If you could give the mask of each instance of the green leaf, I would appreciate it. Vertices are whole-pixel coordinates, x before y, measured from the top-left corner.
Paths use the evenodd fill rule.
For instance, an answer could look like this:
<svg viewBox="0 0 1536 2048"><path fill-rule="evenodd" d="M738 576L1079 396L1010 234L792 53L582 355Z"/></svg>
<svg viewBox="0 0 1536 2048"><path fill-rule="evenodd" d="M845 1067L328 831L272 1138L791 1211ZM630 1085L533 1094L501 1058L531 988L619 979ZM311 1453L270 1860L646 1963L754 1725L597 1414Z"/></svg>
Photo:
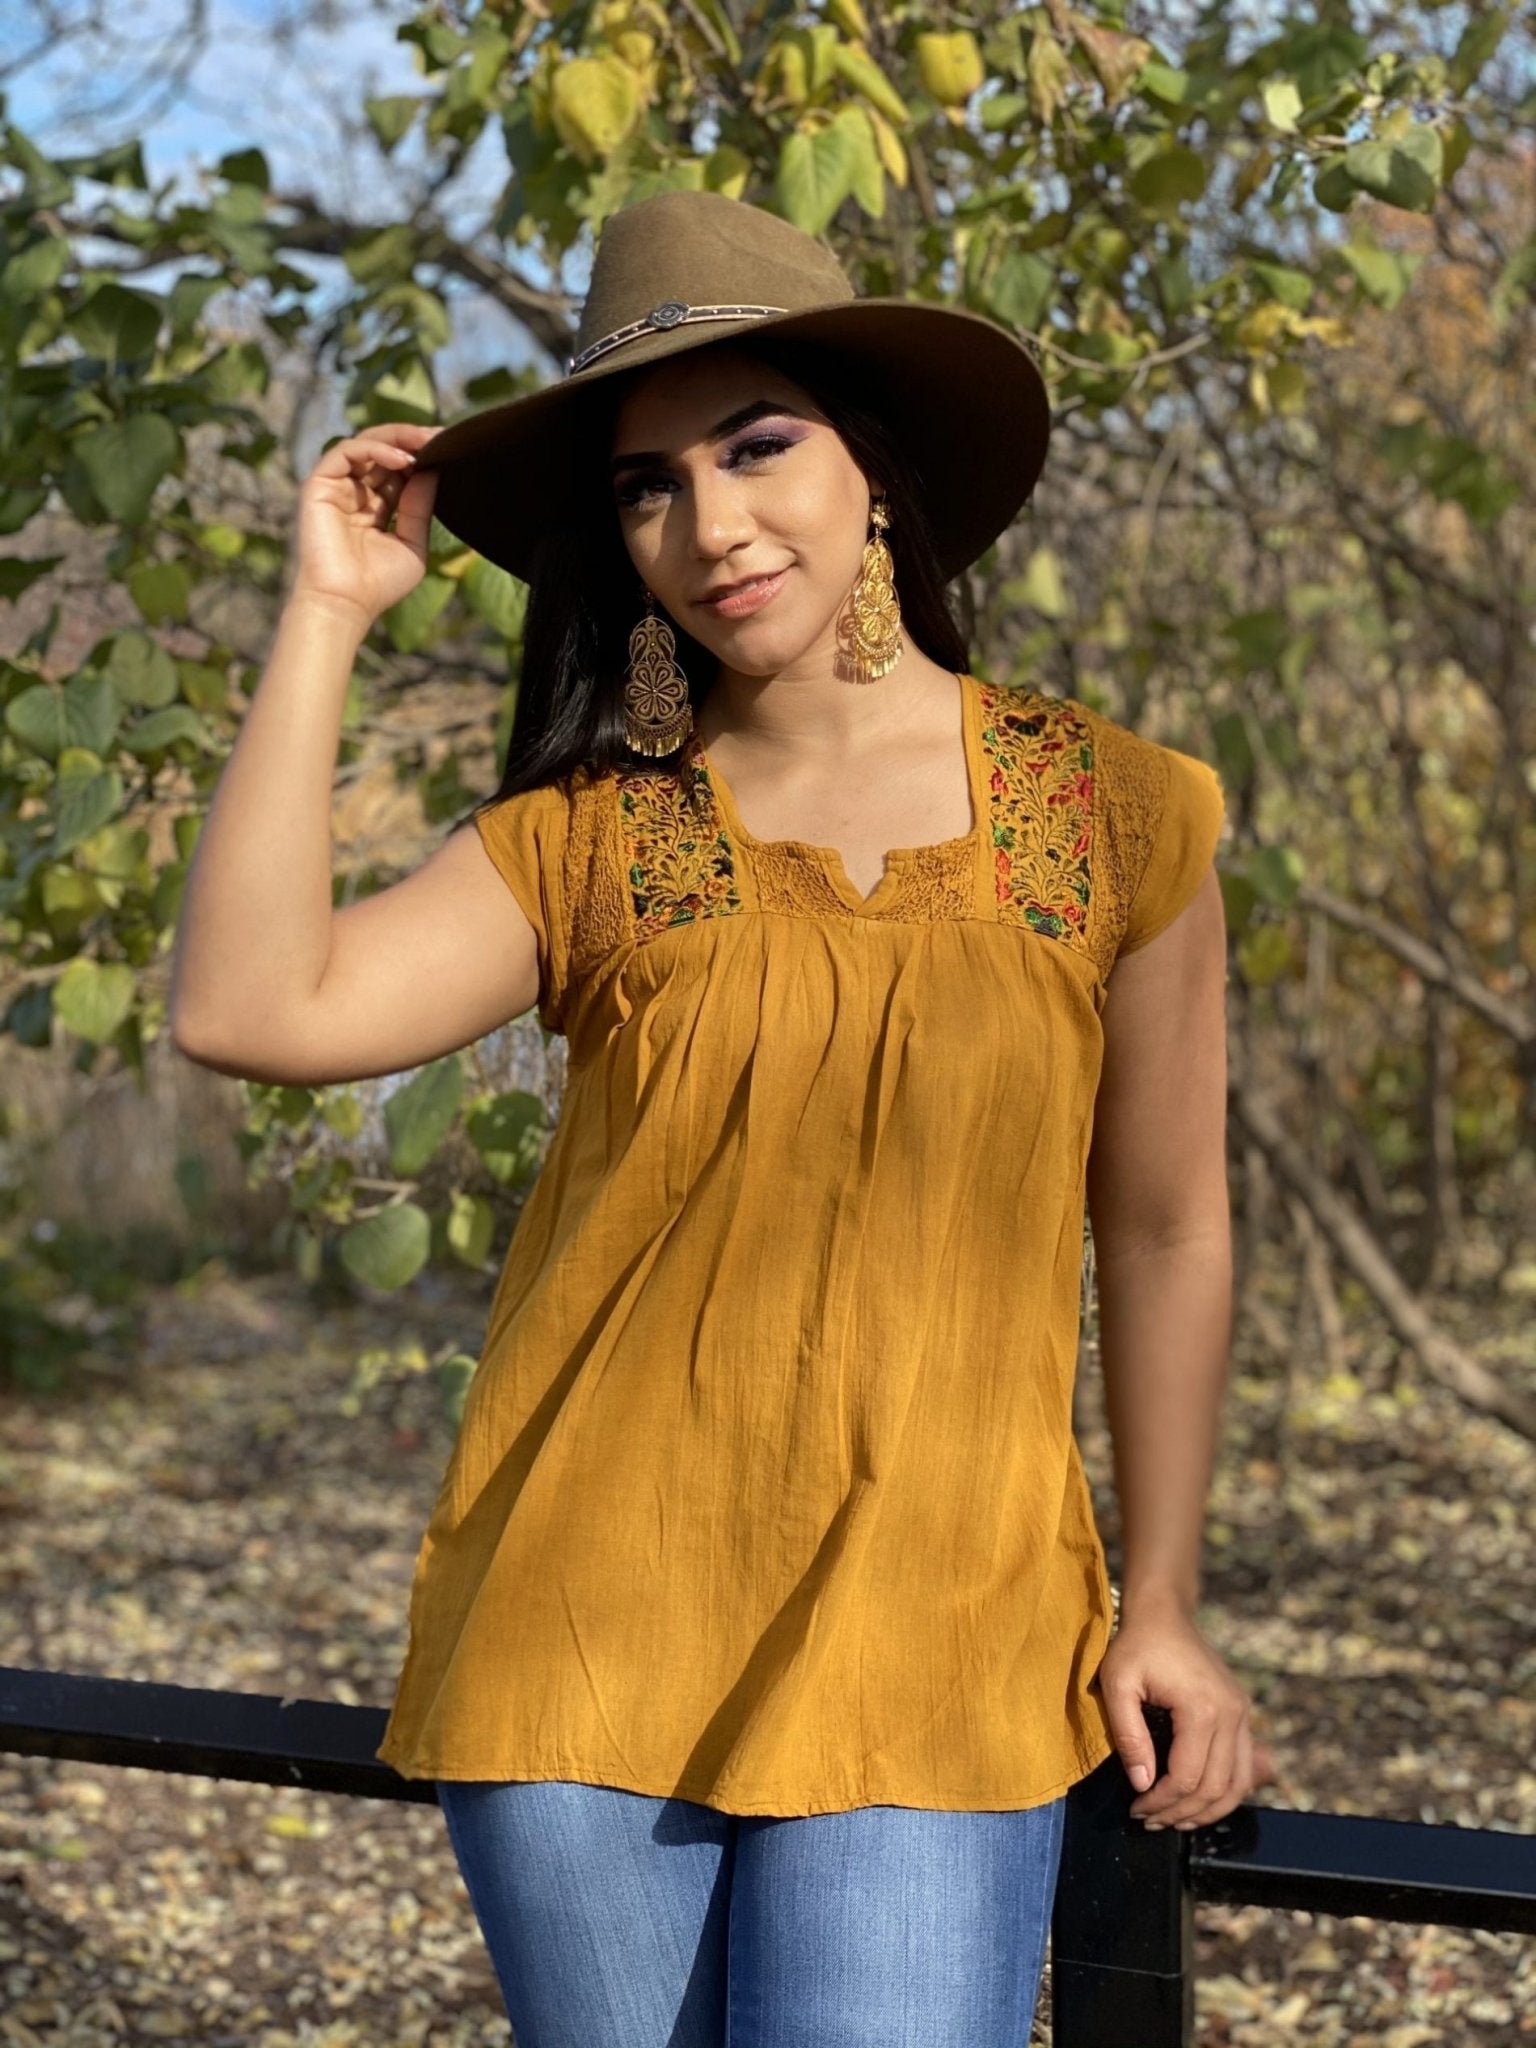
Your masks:
<svg viewBox="0 0 1536 2048"><path fill-rule="evenodd" d="M1020 576L1010 581L1008 591L1009 601L1022 603L1048 619L1059 619L1068 615L1072 608L1060 557L1053 549L1043 547L1033 550Z"/></svg>
<svg viewBox="0 0 1536 2048"><path fill-rule="evenodd" d="M452 1197L446 1232L447 1244L460 1261L474 1270L483 1268L493 1240L495 1217L491 1204L482 1197L457 1190Z"/></svg>
<svg viewBox="0 0 1536 2048"><path fill-rule="evenodd" d="M132 724L123 734L121 745L137 758L170 749L177 741L187 740L202 748L208 745L207 731L202 719L190 705L176 704L149 713Z"/></svg>
<svg viewBox="0 0 1536 2048"><path fill-rule="evenodd" d="M51 805L56 821L52 850L57 856L66 853L115 818L121 810L123 799L122 779L116 770L98 767L87 770L61 774L52 792Z"/></svg>
<svg viewBox="0 0 1536 2048"><path fill-rule="evenodd" d="M0 535L9 535L20 531L46 502L47 490L46 486L0 485Z"/></svg>
<svg viewBox="0 0 1536 2048"><path fill-rule="evenodd" d="M523 1184L532 1179L539 1165L546 1114L542 1100L527 1091L511 1090L474 1105L465 1116L465 1131L492 1177L505 1184Z"/></svg>
<svg viewBox="0 0 1536 2048"><path fill-rule="evenodd" d="M1401 209L1428 213L1436 199L1443 170L1443 144L1438 130L1418 123L1391 140L1370 140L1354 144L1344 152L1343 164L1346 175L1356 186Z"/></svg>
<svg viewBox="0 0 1536 2048"><path fill-rule="evenodd" d="M178 676L175 662L169 653L146 633L136 628L126 628L113 635L109 654L101 672L124 703L152 709L174 702L178 694Z"/></svg>
<svg viewBox="0 0 1536 2048"><path fill-rule="evenodd" d="M65 684L63 694L69 745L87 750L96 757L104 757L117 734L122 714L121 702L110 682L101 676L83 670Z"/></svg>
<svg viewBox="0 0 1536 2048"><path fill-rule="evenodd" d="M461 1427L467 1395L480 1361L471 1354L460 1352L439 1364L435 1369L445 1417L455 1432Z"/></svg>
<svg viewBox="0 0 1536 2048"><path fill-rule="evenodd" d="M128 573L127 582L129 593L141 613L152 626L186 619L192 581L188 566L183 560L143 562Z"/></svg>
<svg viewBox="0 0 1536 2048"><path fill-rule="evenodd" d="M1157 60L1149 60L1141 67L1136 83L1140 88L1168 104L1177 105L1183 104L1188 96L1190 81L1187 71L1169 66Z"/></svg>
<svg viewBox="0 0 1536 2048"><path fill-rule="evenodd" d="M1247 860L1246 871L1259 900L1286 908L1294 901L1305 874L1305 864L1297 851L1289 846L1268 845L1255 848Z"/></svg>
<svg viewBox="0 0 1536 2048"><path fill-rule="evenodd" d="M139 874L149 846L149 832L120 819L85 837L74 849L76 865L103 879L125 881L133 879Z"/></svg>
<svg viewBox="0 0 1536 2048"><path fill-rule="evenodd" d="M136 982L132 969L121 963L102 963L83 957L72 960L52 986L53 1010L65 1027L81 1038L98 1045L109 1041L132 1010Z"/></svg>
<svg viewBox="0 0 1536 2048"><path fill-rule="evenodd" d="M1359 243L1349 243L1341 247L1340 254L1357 279L1363 291L1376 304L1390 311L1399 303L1407 287L1411 273L1395 253Z"/></svg>
<svg viewBox="0 0 1536 2048"><path fill-rule="evenodd" d="M755 167L750 157L730 144L718 144L704 161L702 189L721 193L729 198L742 199Z"/></svg>
<svg viewBox="0 0 1536 2048"><path fill-rule="evenodd" d="M825 231L838 207L849 194L854 169L853 146L846 129L833 125L811 132L797 130L786 137L780 153L775 190L775 201L785 217L807 234L818 235Z"/></svg>
<svg viewBox="0 0 1536 2048"><path fill-rule="evenodd" d="M425 1264L430 1252L431 1228L428 1214L413 1202L398 1202L347 1227L338 1241L338 1254L347 1271L362 1284L385 1290L396 1290L408 1284Z"/></svg>
<svg viewBox="0 0 1536 2048"><path fill-rule="evenodd" d="M389 154L409 130L418 110L425 102L419 95L390 95L364 99L364 111L383 149Z"/></svg>
<svg viewBox="0 0 1536 2048"><path fill-rule="evenodd" d="M395 222L373 231L354 236L343 250L343 260L350 275L360 284L371 285L407 278L411 275L418 239L409 225Z"/></svg>
<svg viewBox="0 0 1536 2048"><path fill-rule="evenodd" d="M848 133L851 153L850 192L867 215L873 218L883 217L885 203L885 178L869 110L861 104L850 104L840 108L833 123Z"/></svg>
<svg viewBox="0 0 1536 2048"><path fill-rule="evenodd" d="M839 42L833 49L833 60L837 74L897 126L906 126L911 120L909 108L869 52Z"/></svg>
<svg viewBox="0 0 1536 2048"><path fill-rule="evenodd" d="M1054 268L1046 259L1031 251L1014 249L1004 256L986 289L986 298L991 309L1003 323L1015 329L1034 330L1038 328L1054 291L1056 281Z"/></svg>
<svg viewBox="0 0 1536 2048"><path fill-rule="evenodd" d="M823 93L836 75L836 52L842 44L835 24L817 23L807 27L800 27L789 30L789 40L803 55L807 93L813 98Z"/></svg>
<svg viewBox="0 0 1536 2048"><path fill-rule="evenodd" d="M394 647L401 652L413 652L425 645L438 618L452 597L455 586L452 579L428 572L406 597L381 615L383 625Z"/></svg>
<svg viewBox="0 0 1536 2048"><path fill-rule="evenodd" d="M982 131L989 133L1004 133L1016 126L1030 110L1030 101L1024 93L1003 91L990 93L978 103Z"/></svg>
<svg viewBox="0 0 1536 2048"><path fill-rule="evenodd" d="M7 703L5 710L5 722L8 731L27 748L46 759L55 759L68 742L68 723L62 689L40 682L28 688Z"/></svg>
<svg viewBox="0 0 1536 2048"><path fill-rule="evenodd" d="M64 559L61 555L29 558L0 558L0 599L12 603L34 584L49 574Z"/></svg>
<svg viewBox="0 0 1536 2048"><path fill-rule="evenodd" d="M1249 265L1252 271L1273 298L1294 310L1304 310L1310 300L1314 287L1313 280L1307 273L1269 262L1254 261Z"/></svg>
<svg viewBox="0 0 1536 2048"><path fill-rule="evenodd" d="M1152 267L1164 311L1169 318L1177 318L1188 312L1194 300L1194 287L1189 270L1187 250L1180 247L1167 256L1157 260Z"/></svg>
<svg viewBox="0 0 1536 2048"><path fill-rule="evenodd" d="M551 79L549 105L554 125L562 140L582 162L592 164L600 162L618 148L636 126L643 112L638 77L615 54L572 57L554 67Z"/></svg>
<svg viewBox="0 0 1536 2048"><path fill-rule="evenodd" d="M477 555L460 580L460 587L471 610L508 640L515 640L521 635L529 595L527 585L484 557Z"/></svg>
<svg viewBox="0 0 1536 2048"><path fill-rule="evenodd" d="M941 106L961 106L985 80L984 61L974 35L967 29L950 32L926 31L917 34L915 47L920 77L925 88Z"/></svg>
<svg viewBox="0 0 1536 2048"><path fill-rule="evenodd" d="M86 352L112 363L144 357L153 349L165 309L161 298L108 281L101 284L66 319L65 325Z"/></svg>
<svg viewBox="0 0 1536 2048"><path fill-rule="evenodd" d="M210 711L216 715L229 709L229 679L221 669L208 662L177 662L176 677L183 696L194 711Z"/></svg>
<svg viewBox="0 0 1536 2048"><path fill-rule="evenodd" d="M121 707L115 694L105 680L82 673L62 687L41 683L28 687L6 705L6 728L30 750L49 760L60 760L68 748L81 747L99 758L108 750L117 729Z"/></svg>
<svg viewBox="0 0 1536 2048"><path fill-rule="evenodd" d="M1205 161L1195 150L1174 143L1146 158L1130 176L1130 188L1138 200L1152 212L1175 215L1181 207L1198 199L1205 190L1207 174Z"/></svg>
<svg viewBox="0 0 1536 2048"><path fill-rule="evenodd" d="M389 1138L390 1171L401 1177L416 1177L436 1152L457 1117L463 1086L463 1068L456 1054L428 1064L389 1095L384 1104L384 1119Z"/></svg>
<svg viewBox="0 0 1536 2048"><path fill-rule="evenodd" d="M1313 181L1313 196L1318 204L1329 211L1340 213L1348 211L1354 200L1358 189L1346 166L1345 153L1339 152L1321 159L1315 167Z"/></svg>
<svg viewBox="0 0 1536 2048"><path fill-rule="evenodd" d="M1262 88L1262 99L1267 119L1273 127L1287 133L1294 133L1303 102L1295 82L1288 78L1270 81Z"/></svg>
<svg viewBox="0 0 1536 2048"><path fill-rule="evenodd" d="M1292 946L1287 932L1281 924L1263 924L1245 932L1239 940L1236 950L1238 963L1245 979L1254 986L1269 986L1287 972L1292 963Z"/></svg>
<svg viewBox="0 0 1536 2048"><path fill-rule="evenodd" d="M109 516L129 526L143 519L158 484L175 466L181 454L181 442L173 425L159 413L140 413L120 422L112 422L87 433L74 446L96 498Z"/></svg>
<svg viewBox="0 0 1536 2048"><path fill-rule="evenodd" d="M8 257L0 269L0 297L13 303L27 303L44 297L57 286L70 260L71 254L69 242L61 235L42 233Z"/></svg>
<svg viewBox="0 0 1536 2048"><path fill-rule="evenodd" d="M254 188L263 194L271 190L270 171L266 157L259 148L249 147L223 155L214 168L229 184Z"/></svg>

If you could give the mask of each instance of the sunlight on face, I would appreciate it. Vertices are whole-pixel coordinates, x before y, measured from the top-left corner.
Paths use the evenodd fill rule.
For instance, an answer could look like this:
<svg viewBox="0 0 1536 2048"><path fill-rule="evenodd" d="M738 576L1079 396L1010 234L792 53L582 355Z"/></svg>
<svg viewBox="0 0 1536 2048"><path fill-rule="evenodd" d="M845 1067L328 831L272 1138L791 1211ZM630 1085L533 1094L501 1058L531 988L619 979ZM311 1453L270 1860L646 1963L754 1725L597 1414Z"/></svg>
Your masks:
<svg viewBox="0 0 1536 2048"><path fill-rule="evenodd" d="M743 348L723 344L645 367L619 403L611 437L612 476L609 484L625 545L638 574L668 614L737 673L762 677L794 666L830 664L836 641L836 620L859 573L872 495L884 487L865 478L838 434L803 387ZM788 571L778 593L761 609L735 619L700 601L706 592L745 578ZM755 417L734 419L749 407Z"/></svg>

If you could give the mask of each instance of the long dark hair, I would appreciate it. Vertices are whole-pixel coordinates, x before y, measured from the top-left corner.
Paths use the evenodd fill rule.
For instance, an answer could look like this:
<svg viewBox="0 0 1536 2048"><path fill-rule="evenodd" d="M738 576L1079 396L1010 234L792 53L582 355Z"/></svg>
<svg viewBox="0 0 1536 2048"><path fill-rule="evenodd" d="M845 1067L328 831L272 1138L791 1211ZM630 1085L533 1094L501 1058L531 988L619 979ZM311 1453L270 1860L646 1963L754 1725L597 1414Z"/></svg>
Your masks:
<svg viewBox="0 0 1536 2048"><path fill-rule="evenodd" d="M504 771L497 789L455 824L455 830L514 793L556 781L579 764L598 776L611 770L665 765L631 751L624 737L623 694L630 633L643 608L642 585L624 544L616 507L604 487L613 420L640 367L607 380L577 424L566 481L539 479L551 493L545 530L530 583L523 630L522 661ZM923 484L894 431L891 413L867 367L800 338L763 337L750 344L750 353L791 377L820 407L863 472L884 480L891 514L890 547L904 636L930 659L955 672L970 664L925 518ZM719 657L670 619L695 712L717 678Z"/></svg>

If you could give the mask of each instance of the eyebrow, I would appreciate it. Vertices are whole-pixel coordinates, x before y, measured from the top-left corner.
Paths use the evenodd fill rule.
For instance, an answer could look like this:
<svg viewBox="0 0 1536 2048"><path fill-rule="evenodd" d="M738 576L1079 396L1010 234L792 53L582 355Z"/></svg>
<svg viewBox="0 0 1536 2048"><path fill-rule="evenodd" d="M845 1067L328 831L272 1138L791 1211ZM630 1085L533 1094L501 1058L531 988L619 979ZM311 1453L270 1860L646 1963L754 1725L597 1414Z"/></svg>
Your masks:
<svg viewBox="0 0 1536 2048"><path fill-rule="evenodd" d="M716 444L763 416L785 414L798 418L810 417L786 402L760 398L740 408L716 424L705 437L710 444ZM664 462L669 458L661 451L639 451L611 458L610 475L617 475L621 470L647 464Z"/></svg>

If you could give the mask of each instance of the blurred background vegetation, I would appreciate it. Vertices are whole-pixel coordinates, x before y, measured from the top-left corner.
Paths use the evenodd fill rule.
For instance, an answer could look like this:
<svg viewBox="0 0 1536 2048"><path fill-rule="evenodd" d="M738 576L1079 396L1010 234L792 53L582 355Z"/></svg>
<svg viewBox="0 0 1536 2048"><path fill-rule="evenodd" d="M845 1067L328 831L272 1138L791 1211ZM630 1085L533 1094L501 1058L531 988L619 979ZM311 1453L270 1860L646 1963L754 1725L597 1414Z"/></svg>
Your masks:
<svg viewBox="0 0 1536 2048"><path fill-rule="evenodd" d="M291 1266L323 1299L413 1288L429 1268L490 1283L560 1099L563 1048L531 1016L416 1074L320 1090L241 1085L190 1067L164 1030L170 944L200 816L261 669L282 593L296 487L327 438L382 419L447 420L563 372L597 229L617 206L665 186L705 187L776 209L835 247L860 289L961 303L1034 335L1051 379L1058 427L1033 505L956 586L978 675L1077 697L1220 768L1231 818L1219 859L1231 937L1232 1161L1245 1330L1277 1372L1394 1401L1411 1366L1475 1409L1532 1434L1536 870L1532 381L1536 239L1531 38L1507 7L974 4L446 0L346 14L409 67L409 89L374 91L353 62L333 63L297 154L233 124L186 177L150 172L144 142L185 89L207 18L188 7L177 44L23 8L0 81L0 1075L0 1376L39 1392L66 1383L71 1357L132 1315L136 1288L224 1262ZM524 589L436 528L430 574L363 647L347 711L334 806L338 903L397 880L495 778L513 707ZM16 92L69 38L113 92L23 124ZM472 1306L458 1332L401 1368L436 1372L451 1421L477 1343ZM295 22L255 9L280 59Z"/></svg>

